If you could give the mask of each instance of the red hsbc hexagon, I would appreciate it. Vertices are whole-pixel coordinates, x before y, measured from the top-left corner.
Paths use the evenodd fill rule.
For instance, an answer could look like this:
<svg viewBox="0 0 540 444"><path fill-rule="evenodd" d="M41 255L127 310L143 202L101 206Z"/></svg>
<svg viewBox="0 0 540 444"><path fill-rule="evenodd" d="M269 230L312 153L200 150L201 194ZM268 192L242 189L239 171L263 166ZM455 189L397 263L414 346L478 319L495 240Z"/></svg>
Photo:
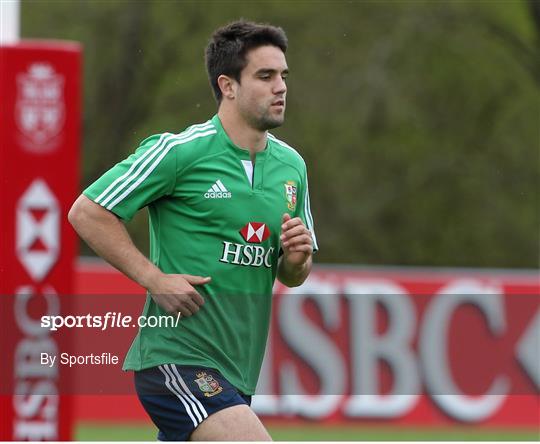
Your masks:
<svg viewBox="0 0 540 444"><path fill-rule="evenodd" d="M266 224L258 222L248 222L240 231L242 237L249 243L260 243L267 239L270 235L270 231Z"/></svg>

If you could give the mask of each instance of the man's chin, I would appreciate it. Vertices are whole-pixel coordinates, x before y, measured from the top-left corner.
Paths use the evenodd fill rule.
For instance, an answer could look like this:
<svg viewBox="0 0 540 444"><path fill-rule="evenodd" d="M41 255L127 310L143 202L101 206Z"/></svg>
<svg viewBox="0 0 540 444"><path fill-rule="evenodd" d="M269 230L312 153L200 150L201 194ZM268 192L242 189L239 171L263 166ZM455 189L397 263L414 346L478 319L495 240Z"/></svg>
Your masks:
<svg viewBox="0 0 540 444"><path fill-rule="evenodd" d="M284 115L281 115L283 116L272 118L267 118L260 122L261 124L260 129L266 131L266 130L270 130L281 126L284 122Z"/></svg>

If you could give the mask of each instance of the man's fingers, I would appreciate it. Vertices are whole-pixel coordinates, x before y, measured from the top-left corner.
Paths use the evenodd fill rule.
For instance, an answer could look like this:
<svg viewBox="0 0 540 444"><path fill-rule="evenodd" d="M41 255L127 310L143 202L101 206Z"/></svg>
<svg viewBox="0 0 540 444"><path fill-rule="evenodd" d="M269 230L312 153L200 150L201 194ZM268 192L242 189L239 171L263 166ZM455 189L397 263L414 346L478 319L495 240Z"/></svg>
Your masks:
<svg viewBox="0 0 540 444"><path fill-rule="evenodd" d="M282 223L281 227L282 231L284 231L290 227L295 226L299 221L301 224L301 219L297 217L293 218L287 213L285 213L282 218Z"/></svg>
<svg viewBox="0 0 540 444"><path fill-rule="evenodd" d="M174 304L167 302L163 302L161 305L162 307L167 313L172 314L176 314L178 310L175 306Z"/></svg>
<svg viewBox="0 0 540 444"><path fill-rule="evenodd" d="M183 316L190 316L196 313L205 302L204 298L198 293L194 286L207 284L211 281L211 277L207 277L192 275L178 274L176 275L168 275L164 281L164 285L158 290L151 292L152 297L159 306L168 313L175 315L179 313Z"/></svg>
<svg viewBox="0 0 540 444"><path fill-rule="evenodd" d="M195 302L191 293L188 294L178 295L175 296L175 301L173 305L175 310L173 310L174 314L179 313L183 316L187 317L192 315L199 311L199 306Z"/></svg>
<svg viewBox="0 0 540 444"><path fill-rule="evenodd" d="M195 314L198 310L199 312L199 305L196 304L193 299L189 298L190 299L185 300L183 304L191 313L191 314Z"/></svg>
<svg viewBox="0 0 540 444"><path fill-rule="evenodd" d="M309 232L307 229L304 225L297 225L281 233L280 240L284 241L290 238L304 234L308 234L309 236Z"/></svg>
<svg viewBox="0 0 540 444"><path fill-rule="evenodd" d="M204 298L197 292L195 290L189 294L190 297L193 302L198 306L202 306L205 302Z"/></svg>
<svg viewBox="0 0 540 444"><path fill-rule="evenodd" d="M280 237L283 247L289 247L295 244L302 243L307 243L312 244L312 239L311 234L307 228L302 224L291 227L286 231L282 232Z"/></svg>
<svg viewBox="0 0 540 444"><path fill-rule="evenodd" d="M291 247L301 245L307 245L311 246L312 244L312 240L310 235L308 234L301 234L303 235L298 235L291 238L283 242L283 246L287 247Z"/></svg>
<svg viewBox="0 0 540 444"><path fill-rule="evenodd" d="M290 215L288 220L285 220L285 216L283 219L281 228L282 232L289 230L294 227L299 226L299 225L304 226L304 225L302 221L299 217L290 218Z"/></svg>
<svg viewBox="0 0 540 444"><path fill-rule="evenodd" d="M168 297L162 297L157 301L161 307L169 314L176 315L179 311L183 317L184 313L183 311L184 307L182 303L177 300L172 296L170 300Z"/></svg>
<svg viewBox="0 0 540 444"><path fill-rule="evenodd" d="M302 245L297 245L290 247L288 251L292 253L299 252L310 254L313 252L313 249L311 245L305 244L300 244Z"/></svg>
<svg viewBox="0 0 540 444"><path fill-rule="evenodd" d="M186 304L184 303L185 304L181 304L179 308L178 307L177 312L181 312L180 313L182 317L188 317L192 315L193 313L192 309Z"/></svg>
<svg viewBox="0 0 540 444"><path fill-rule="evenodd" d="M181 275L186 281L192 285L203 285L208 283L211 281L211 277L205 277L192 275L184 274L182 275Z"/></svg>
<svg viewBox="0 0 540 444"><path fill-rule="evenodd" d="M290 220L291 218L290 214L288 213L284 213L282 217L282 224L283 224Z"/></svg>

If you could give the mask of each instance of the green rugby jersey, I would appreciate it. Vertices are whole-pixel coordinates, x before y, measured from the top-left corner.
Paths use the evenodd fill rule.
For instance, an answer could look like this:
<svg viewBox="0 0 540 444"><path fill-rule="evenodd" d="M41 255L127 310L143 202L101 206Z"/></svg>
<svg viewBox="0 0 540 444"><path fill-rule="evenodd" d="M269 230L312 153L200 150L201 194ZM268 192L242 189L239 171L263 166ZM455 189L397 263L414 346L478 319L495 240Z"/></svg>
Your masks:
<svg viewBox="0 0 540 444"><path fill-rule="evenodd" d="M217 115L205 123L191 126L180 134L165 133L147 138L133 154L113 167L83 192L89 198L125 220L130 220L137 211L146 206L149 212L150 260L165 273L179 273L212 277L211 283L196 288L205 299L205 303L195 315L180 319L178 327L140 327L124 362L124 370L139 370L167 363L203 366L219 370L233 385L246 394L254 393L264 353L269 325L273 284L276 276L279 253L282 215L287 211L292 217L299 216L312 233L315 250L317 248L309 202L308 187L305 163L299 154L286 144L269 134L266 149L258 153L253 168L249 152L236 146L227 135ZM167 315L148 295L143 312L145 316Z"/></svg>

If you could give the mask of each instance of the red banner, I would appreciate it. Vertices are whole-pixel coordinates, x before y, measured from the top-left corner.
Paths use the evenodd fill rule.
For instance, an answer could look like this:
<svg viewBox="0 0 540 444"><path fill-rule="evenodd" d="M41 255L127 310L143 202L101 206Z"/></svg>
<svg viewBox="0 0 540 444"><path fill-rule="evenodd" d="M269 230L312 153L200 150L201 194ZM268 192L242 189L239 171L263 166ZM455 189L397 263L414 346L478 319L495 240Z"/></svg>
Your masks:
<svg viewBox="0 0 540 444"><path fill-rule="evenodd" d="M260 398L254 406L259 413L280 418L299 416L305 418L330 421L371 420L421 424L444 425L454 422L502 425L538 426L540 414L538 391L540 384L540 281L536 274L455 272L375 271L319 269L303 287L295 289L278 288L269 351L259 386L260 393L276 394Z"/></svg>
<svg viewBox="0 0 540 444"><path fill-rule="evenodd" d="M264 418L288 421L303 418L336 423L352 422L442 426L463 423L503 426L537 427L540 410L538 391L540 384L540 279L537 272L485 271L463 270L377 269L317 267L302 288L276 287L271 332L265 361L253 406ZM108 266L85 262L77 275L77 299L77 314L119 312L136 316L144 302L142 290ZM107 380L110 396L105 403L103 396L85 396L77 402L78 418L89 420L140 420L147 418L133 393L131 374L122 373L120 364L99 369L81 366L75 370L82 380L89 380L99 371L99 381ZM100 351L114 352L122 358L136 330L131 328L105 333L82 329L77 330L77 349L85 353ZM92 395L91 386L84 385L79 393Z"/></svg>
<svg viewBox="0 0 540 444"><path fill-rule="evenodd" d="M73 293L73 263L76 253L76 236L67 221L67 213L78 193L78 170L80 129L81 47L74 43L28 41L16 45L0 47L0 96L2 100L0 111L0 178L1 182L0 229L0 290L2 302L0 320L4 333L0 339L3 361L0 372L2 382L0 440L70 440L72 422L70 401L58 394L57 384L59 379L66 381L71 377L59 369L40 366L39 352L67 347L68 343L60 343L39 326L39 317L44 314L53 314L71 310L68 302L58 296Z"/></svg>

